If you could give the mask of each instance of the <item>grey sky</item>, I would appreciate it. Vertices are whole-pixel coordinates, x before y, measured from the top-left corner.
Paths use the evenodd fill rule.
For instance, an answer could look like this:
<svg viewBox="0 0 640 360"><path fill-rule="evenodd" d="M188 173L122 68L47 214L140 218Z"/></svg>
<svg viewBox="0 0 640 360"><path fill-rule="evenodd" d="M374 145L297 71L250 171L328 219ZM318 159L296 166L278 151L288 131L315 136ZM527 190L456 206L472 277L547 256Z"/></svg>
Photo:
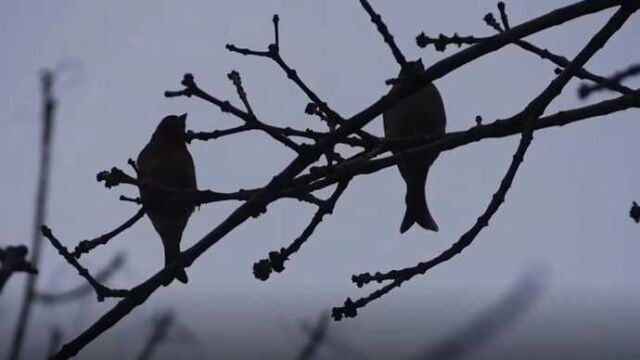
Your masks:
<svg viewBox="0 0 640 360"><path fill-rule="evenodd" d="M188 128L200 131L236 126L239 121L196 99L164 99L163 90L178 90L183 73L192 72L200 86L213 94L240 104L225 73L239 70L255 111L266 123L323 129L316 119L303 114L306 99L272 62L226 52L225 43L263 49L272 39L271 15L281 14L281 53L308 84L342 115L353 115L388 90L383 81L398 72L394 59L357 1L264 0L104 2L3 0L0 4L0 42L5 52L0 58L0 187L3 199L0 208L0 245L30 242L39 133L39 69L70 63L56 88L59 105L54 144L54 162L48 223L67 246L111 229L136 211L133 205L117 201L120 194L136 195L134 188L105 189L94 180L96 172L115 166L126 168L126 158L135 157L165 114L189 112ZM407 355L451 331L503 294L526 267L536 263L549 271L548 288L539 303L507 334L483 349L477 358L510 357L518 346L550 349L548 354L571 355L576 343L594 347L593 357L608 355L640 340L640 289L634 275L639 273L640 229L626 215L632 199L640 199L639 168L631 161L637 149L638 113L632 111L537 133L506 202L474 245L457 258L363 309L357 319L340 322L335 330L371 354L383 355L384 343L403 344ZM237 229L189 268L190 284L161 289L143 306L81 353L80 359L90 359L107 346L116 346L125 358L134 355L155 311L170 308L198 335L208 356L224 354L237 358L259 358L261 354L294 354L304 340L293 325L298 318L314 319L321 309L341 304L347 296L356 297L374 288L357 289L350 281L351 274L407 266L436 255L458 238L484 209L508 165L518 138L485 141L440 155L430 175L428 190L431 210L441 229L437 234L413 228L403 236L397 234L403 211L404 186L395 168L355 180L331 216L322 223L314 236L287 265L287 270L264 283L252 278L252 263L296 238L314 212L312 207L291 200L270 205L268 214ZM489 121L516 113L554 77L552 65L512 47L483 58L438 81L448 116L448 131L471 127L477 114ZM263 185L292 158L292 153L262 134L254 133L213 142L195 142L189 147L195 157L199 188L229 191ZM418 33L491 35L481 17L495 9L495 0L459 1L373 1L409 59L422 57L426 66L451 53L417 48L414 39ZM163 264L160 242L146 218L122 236L81 260L96 271L119 251L127 251L128 265L110 284L127 288L147 278ZM88 299L80 305L36 309L25 354L40 357L45 350L49 327L60 323L67 336L75 336L112 305ZM635 15L587 66L603 76L640 60L640 23ZM610 11L531 37L534 43L571 58L607 19ZM71 288L81 280L47 243L40 282L42 289ZM183 248L195 242L239 204L223 203L203 207L195 213L184 235ZM11 333L23 278L12 278L0 300L0 333ZM512 24L520 23L570 1L511 1L507 4ZM577 98L573 81L547 112L583 105ZM380 135L382 127L379 118L368 129ZM6 348L9 336L0 336L0 349ZM611 346L595 348L594 339Z"/></svg>

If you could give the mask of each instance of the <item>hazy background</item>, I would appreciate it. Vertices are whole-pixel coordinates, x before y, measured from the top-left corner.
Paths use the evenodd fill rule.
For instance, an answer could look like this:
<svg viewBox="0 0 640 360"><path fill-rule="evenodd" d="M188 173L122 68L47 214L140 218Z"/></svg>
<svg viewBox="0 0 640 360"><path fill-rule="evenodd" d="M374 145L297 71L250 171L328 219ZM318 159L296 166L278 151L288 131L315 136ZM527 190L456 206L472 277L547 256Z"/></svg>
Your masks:
<svg viewBox="0 0 640 360"><path fill-rule="evenodd" d="M54 90L59 101L54 142L52 183L47 223L68 247L112 229L135 212L135 205L118 201L119 194L136 195L134 187L106 189L95 181L96 172L116 166L126 169L126 159L137 156L163 115L189 112L188 129L205 131L239 125L239 121L196 99L163 97L163 90L179 90L183 73L192 72L201 88L240 105L226 73L239 70L254 109L263 121L276 125L323 129L316 119L303 114L307 100L271 61L226 52L226 42L263 50L272 40L271 15L280 14L281 55L318 94L345 117L358 112L388 90L383 81L397 74L398 66L358 1L263 0L187 1L36 1L4 0L0 2L0 110L0 245L30 243L40 130L39 69L50 66L60 73ZM566 357L636 359L640 351L640 290L638 286L640 229L627 215L631 200L640 198L639 167L634 163L640 126L635 111L538 132L504 205L473 245L460 256L364 308L358 317L332 325L331 333L374 358L402 358L446 338L500 298L530 267L544 273L544 292L518 322L474 353L476 359L521 358L542 359ZM467 146L441 155L431 172L428 189L431 210L441 229L437 234L415 227L403 236L397 233L404 209L404 186L395 168L354 180L331 217L326 218L309 242L288 262L286 271L262 283L252 276L252 264L297 237L315 211L311 206L286 199L270 206L268 214L243 224L189 268L190 283L160 289L143 305L80 353L78 359L134 358L149 334L153 317L162 310L174 309L183 330L172 336L157 358L292 358L306 341L298 320L314 321L321 310L368 293L376 285L358 290L350 280L351 274L409 266L438 254L462 234L483 210L508 165L518 139L514 137ZM553 79L554 66L512 46L475 62L438 81L448 116L448 131L472 127L476 114L488 122L518 112ZM189 147L196 161L199 188L225 191L261 186L292 159L292 153L263 134L253 133L211 142L195 142ZM373 1L409 60L421 57L427 66L456 50L441 53L415 46L416 34L492 35L481 17L494 10L496 1L377 1ZM156 272L163 263L160 242L146 218L121 236L82 259L82 263L95 272L119 252L127 252L127 266L108 282L115 287L131 287ZM115 303L112 299L99 304L91 297L67 306L35 307L23 358L43 358L52 325L62 326L66 341L77 335ZM605 76L640 59L640 23L636 14L587 65L594 72ZM536 44L572 58L613 12L607 11L531 37ZM82 283L77 274L46 242L40 278L40 290L67 290ZM8 351L25 275L11 278L0 298L0 357ZM192 218L184 236L183 247L191 246L239 204L220 203L202 207ZM512 25L518 24L571 1L511 1L507 3ZM577 82L572 82L547 112L585 105L576 98ZM381 119L375 120L367 129L381 135ZM326 349L319 354L324 358L341 357ZM615 93L590 97L593 102Z"/></svg>

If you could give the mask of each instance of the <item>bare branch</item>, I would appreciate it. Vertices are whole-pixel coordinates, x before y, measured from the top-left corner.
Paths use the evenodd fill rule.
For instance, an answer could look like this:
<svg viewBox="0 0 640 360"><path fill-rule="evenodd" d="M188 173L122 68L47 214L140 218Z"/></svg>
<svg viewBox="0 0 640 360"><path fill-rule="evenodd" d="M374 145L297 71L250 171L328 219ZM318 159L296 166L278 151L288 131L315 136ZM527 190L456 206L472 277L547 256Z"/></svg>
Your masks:
<svg viewBox="0 0 640 360"><path fill-rule="evenodd" d="M136 214L115 229L96 238L89 240L82 240L75 248L71 255L76 258L80 258L84 254L89 252L98 246L106 244L112 239L124 231L132 226L146 214L144 208L140 208Z"/></svg>
<svg viewBox="0 0 640 360"><path fill-rule="evenodd" d="M63 303L67 303L74 300L79 299L91 294L94 290L90 283L86 283L72 289L62 292L55 293L47 292L37 292L35 300L43 304L50 305L55 305ZM102 283L106 281L121 268L125 261L125 257L124 254L118 254L101 270L97 273L94 277L97 282Z"/></svg>
<svg viewBox="0 0 640 360"><path fill-rule="evenodd" d="M566 68L570 62L567 58L553 53L546 49L542 49L524 40L519 39L513 43L521 48L538 56L542 59L545 59L550 61L561 68ZM608 79L602 76L594 74L583 68L581 68L576 71L576 77L582 79L591 81L601 86L620 93L623 94L628 94L633 91L633 90L616 82L612 82ZM500 2L503 6L499 7L503 24L503 26L500 26L491 12L485 15L484 20L489 26L500 32L504 32L503 28L508 28L509 26L504 5L504 3ZM558 74L561 70L557 69L556 73Z"/></svg>
<svg viewBox="0 0 640 360"><path fill-rule="evenodd" d="M453 34L453 36L448 36L441 34L436 38L429 37L422 31L416 38L416 42L419 47L424 48L429 45L433 45L437 51L441 52L445 50L448 45L457 45L459 48L463 45L472 45L483 41L487 39L487 38L471 36L461 36L456 33Z"/></svg>
<svg viewBox="0 0 640 360"><path fill-rule="evenodd" d="M451 259L461 252L473 242L482 229L488 226L489 222L504 201L506 195L512 184L519 167L524 160L524 156L533 138L534 123L543 113L546 108L560 93L564 87L574 75L576 70L582 67L622 26L637 8L623 6L615 13L605 25L586 45L564 71L553 80L545 90L529 103L521 113L522 117L526 119L522 136L512 161L498 188L485 210L470 229L461 236L459 240L441 254L426 262L422 262L415 266L390 273L372 275L367 273L352 277L353 281L360 286L374 280L379 282L385 280L392 280L391 283L354 302L348 297L343 306L333 308L332 315L335 320L340 320L344 317L356 317L358 309L364 307L372 301L379 298L417 275L424 274L432 268Z"/></svg>
<svg viewBox="0 0 640 360"><path fill-rule="evenodd" d="M389 31L381 16L375 12L367 0L360 0L361 5L369 15L372 22L375 24L378 31L382 36L385 42L389 47L397 63L403 68L407 63L406 59L396 44L393 37Z"/></svg>
<svg viewBox="0 0 640 360"><path fill-rule="evenodd" d="M154 353L159 346L166 338L169 330L175 322L174 315L172 312L168 311L165 313L161 314L158 318L154 320L152 333L145 343L143 348L137 358L139 360L147 360L151 359Z"/></svg>
<svg viewBox="0 0 640 360"><path fill-rule="evenodd" d="M244 48L240 48L232 44L226 44L227 50L244 55L248 55L268 58L274 61L284 71L288 78L296 84L305 94L323 113L327 115L326 120L331 126L336 126L344 123L344 119L325 102L301 79L296 70L290 67L283 59L280 54L280 46L275 44L270 44L267 51L257 51ZM366 132L363 130L359 129L354 132L369 144L375 144L379 141L377 137ZM277 26L279 19L276 14L274 17L274 26Z"/></svg>
<svg viewBox="0 0 640 360"><path fill-rule="evenodd" d="M68 263L74 267L78 272L91 286L96 291L97 299L101 303L105 298L112 297L125 297L129 294L129 290L113 289L109 288L103 285L90 275L87 269L81 266L75 258L68 251L52 233L50 229L44 225L42 227L42 233L51 243L65 259Z"/></svg>
<svg viewBox="0 0 640 360"><path fill-rule="evenodd" d="M42 238L39 227L45 222L48 196L51 162L53 130L55 125L55 113L57 102L53 94L54 76L53 72L49 70L43 70L41 77L42 107L42 134L40 146L40 159L35 204L35 212L33 220L31 251L30 263L37 268L40 262L40 256L42 245ZM19 360L30 317L34 294L37 285L38 277L33 275L27 279L23 293L23 298L9 354L8 360Z"/></svg>
<svg viewBox="0 0 640 360"><path fill-rule="evenodd" d="M596 83L592 85L588 84L582 84L579 89L578 92L580 98L584 99L593 93L598 91L605 90L615 90L621 88L627 88L620 83L627 78L640 74L640 64L634 64L623 70L615 73L610 77Z"/></svg>
<svg viewBox="0 0 640 360"><path fill-rule="evenodd" d="M421 82L393 95L386 95L376 102L347 120L333 132L322 138L314 145L301 154L246 202L240 206L214 229L191 247L182 253L181 258L168 265L144 282L132 289L128 295L81 334L66 344L52 359L66 359L74 355L98 336L113 326L134 309L143 303L166 281L172 279L177 268L189 267L192 263L231 231L269 203L278 198L292 184L292 180L311 164L318 160L325 151L349 135L360 129L386 110L432 81L446 75L470 62L499 49L515 40L561 24L576 18L618 5L621 1L605 0L586 0L561 8L515 27L505 33L496 35L483 42L463 50L436 63L424 72L420 78Z"/></svg>
<svg viewBox="0 0 640 360"><path fill-rule="evenodd" d="M243 111L235 107L228 101L222 101L200 89L196 83L192 74L185 74L181 84L186 87L181 91L166 91L164 96L168 97L185 96L189 97L194 96L211 103L219 107L221 111L230 113L245 122L247 126L263 131L279 142L298 153L303 152L303 148L277 131L272 131L271 127L267 126L256 117L251 108L247 99L245 91L242 87L239 74L235 71L229 74L229 78L233 81L239 95L248 111Z"/></svg>
<svg viewBox="0 0 640 360"><path fill-rule="evenodd" d="M296 358L298 360L304 360L311 359L320 345L325 341L330 318L324 311L320 316L317 322L312 330L309 334L309 337L307 342L300 352Z"/></svg>
<svg viewBox="0 0 640 360"><path fill-rule="evenodd" d="M288 260L290 256L298 251L301 247L310 237L314 232L317 226L321 223L324 216L332 213L338 200L349 184L349 179L339 183L334 192L328 199L322 202L308 225L299 237L294 240L288 247L279 249L281 251L274 251L270 252L268 258L266 258L254 263L253 270L254 276L258 279L265 281L268 279L272 271L280 273L285 269L284 263Z"/></svg>
<svg viewBox="0 0 640 360"><path fill-rule="evenodd" d="M425 352L410 359L428 359L449 360L462 359L476 351L480 346L502 333L506 327L510 325L520 317L539 300L546 285L544 277L537 272L527 273L513 285L505 295L470 321L461 329L457 330L451 335L433 345L428 346Z"/></svg>

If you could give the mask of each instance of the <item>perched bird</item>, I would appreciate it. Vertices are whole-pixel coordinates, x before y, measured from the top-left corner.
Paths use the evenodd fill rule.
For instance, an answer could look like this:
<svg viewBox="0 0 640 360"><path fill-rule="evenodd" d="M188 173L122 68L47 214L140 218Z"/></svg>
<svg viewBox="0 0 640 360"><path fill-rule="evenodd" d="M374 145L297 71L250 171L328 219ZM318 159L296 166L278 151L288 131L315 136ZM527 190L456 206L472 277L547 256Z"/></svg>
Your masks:
<svg viewBox="0 0 640 360"><path fill-rule="evenodd" d="M162 186L182 190L197 190L195 170L193 160L187 148L185 140L185 124L187 113L179 116L173 115L166 116L160 123L153 134L149 142L137 157L138 177L140 184L140 195L147 214L163 243L165 256L165 266L176 260L180 254L180 243L182 234L195 207L193 202L183 196L177 196L166 189L162 190ZM188 277L183 267L176 272L176 278L183 283L188 283Z"/></svg>
<svg viewBox="0 0 640 360"><path fill-rule="evenodd" d="M445 133L446 117L442 99L436 87L431 83L410 96L405 98L393 107L383 113L385 138L404 138L414 136L437 136ZM425 186L429 169L439 154L432 155L413 155L398 163L399 170L406 184L406 211L399 231L404 234L415 222L427 230L438 231L438 227L429 210L425 196ZM400 91L411 82L411 78L425 71L421 60L406 63L400 72L398 80L390 90L390 94Z"/></svg>

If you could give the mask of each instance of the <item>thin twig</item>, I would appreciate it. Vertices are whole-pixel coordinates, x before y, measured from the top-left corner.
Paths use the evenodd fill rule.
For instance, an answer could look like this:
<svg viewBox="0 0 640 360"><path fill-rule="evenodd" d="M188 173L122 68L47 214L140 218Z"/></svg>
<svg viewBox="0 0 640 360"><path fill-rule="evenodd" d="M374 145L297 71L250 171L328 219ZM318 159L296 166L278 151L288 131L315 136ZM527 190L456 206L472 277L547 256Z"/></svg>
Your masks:
<svg viewBox="0 0 640 360"><path fill-rule="evenodd" d="M617 88L624 87L621 82L627 78L640 74L640 64L634 64L621 71L615 73L601 82L597 82L594 84L581 84L578 90L579 98L584 99L593 93L598 91Z"/></svg>
<svg viewBox="0 0 640 360"><path fill-rule="evenodd" d="M56 250L58 250L59 254L63 256L65 260L77 270L80 276L82 276L91 286L95 290L98 302L102 302L105 298L112 297L125 297L129 294L129 290L115 289L109 288L103 285L90 275L87 269L86 269L79 264L75 257L71 255L68 251L53 234L47 226L43 225L42 228L42 235L47 238Z"/></svg>
<svg viewBox="0 0 640 360"><path fill-rule="evenodd" d="M300 236L293 241L288 247L279 249L281 251L274 251L270 252L268 258L266 258L254 263L253 270L254 276L258 279L265 281L269 278L270 274L274 271L279 273L285 270L284 265L291 255L297 252L301 247L310 237L321 222L324 216L332 214L338 200L349 184L349 180L340 182L331 196L320 204L316 212L309 223Z"/></svg>
<svg viewBox="0 0 640 360"><path fill-rule="evenodd" d="M406 66L407 62L405 57L400 50L396 44L394 40L393 36L389 31L381 16L375 12L367 0L360 0L360 3L367 13L369 14L371 21L375 24L378 31L382 36L385 42L389 47L397 63L403 68Z"/></svg>
<svg viewBox="0 0 640 360"><path fill-rule="evenodd" d="M140 208L136 214L115 229L96 238L89 240L82 240L75 248L71 255L78 259L84 254L89 252L98 246L106 244L112 239L124 231L132 226L146 214L144 208Z"/></svg>
<svg viewBox="0 0 640 360"><path fill-rule="evenodd" d="M91 294L94 290L91 284L87 283L83 283L77 287L66 291L54 293L52 292L38 292L36 295L36 301L46 305L55 305L63 303L67 303L74 300L79 299ZM125 258L124 254L118 254L101 270L93 277L97 282L102 283L106 281L121 268L125 261Z"/></svg>
<svg viewBox="0 0 640 360"><path fill-rule="evenodd" d="M520 39L514 42L514 44L523 49L538 56L542 59L545 59L550 61L561 68L566 68L570 62L566 57L555 54L547 49L542 49L527 41ZM576 70L576 77L584 80L588 80L614 91L623 94L630 94L633 90L618 83L609 81L609 79L591 72L583 68L581 68ZM492 13L486 14L484 18L485 23L500 33L504 31L504 26L509 27L508 21L506 17L506 11L503 5L502 9L499 7L503 24L502 26L498 23Z"/></svg>
<svg viewBox="0 0 640 360"><path fill-rule="evenodd" d="M423 31L416 37L416 42L419 47L424 48L429 45L433 45L436 50L442 52L445 50L448 45L457 45L459 48L463 45L472 45L483 41L487 39L487 38L471 36L461 36L455 32L452 36L448 36L441 34L437 37L431 37L427 36Z"/></svg>
<svg viewBox="0 0 640 360"><path fill-rule="evenodd" d="M280 51L280 47L273 44L269 45L267 51L258 51L250 49L238 47L232 44L226 44L226 50L244 55L248 55L268 58L274 61L285 72L286 76L298 86L305 94L326 116L326 120L331 126L335 126L343 124L345 120L325 102L301 79L296 70L290 67L286 61L281 57ZM375 136L359 128L355 133L359 136L369 145L378 143L379 139ZM274 18L274 26L277 26L278 21L275 20L280 18Z"/></svg>
<svg viewBox="0 0 640 360"><path fill-rule="evenodd" d="M198 87L192 74L185 74L182 81L182 85L186 88L180 91L165 91L165 97L170 97L185 96L189 97L194 96L211 103L217 106L223 112L227 112L244 121L247 126L263 131L271 136L272 138L298 153L303 151L302 147L277 131L272 131L272 129L257 118L253 112L249 104L244 91L239 80L239 74L231 72L229 77L234 83L240 97L247 108L247 111L241 110L234 106L228 101L219 99L207 93ZM238 82L232 79L237 77Z"/></svg>
<svg viewBox="0 0 640 360"><path fill-rule="evenodd" d="M153 330L137 358L139 360L147 360L151 359L154 353L166 338L169 330L175 321L173 313L169 311L160 315L153 323Z"/></svg>
<svg viewBox="0 0 640 360"><path fill-rule="evenodd" d="M305 345L301 350L296 359L299 360L306 360L311 359L316 352L320 345L325 341L329 324L330 317L324 311L320 316L317 322L312 330L310 331L308 339Z"/></svg>
<svg viewBox="0 0 640 360"><path fill-rule="evenodd" d="M48 70L43 70L41 78L42 100L42 135L40 147L40 160L35 207L35 213L33 221L30 263L35 267L39 267L42 242L40 227L45 221L48 196L51 161L52 141L55 122L56 101L53 92L54 74ZM38 277L33 275L26 280L23 294L23 298L13 339L10 347L9 360L19 360L24 340L26 335Z"/></svg>

